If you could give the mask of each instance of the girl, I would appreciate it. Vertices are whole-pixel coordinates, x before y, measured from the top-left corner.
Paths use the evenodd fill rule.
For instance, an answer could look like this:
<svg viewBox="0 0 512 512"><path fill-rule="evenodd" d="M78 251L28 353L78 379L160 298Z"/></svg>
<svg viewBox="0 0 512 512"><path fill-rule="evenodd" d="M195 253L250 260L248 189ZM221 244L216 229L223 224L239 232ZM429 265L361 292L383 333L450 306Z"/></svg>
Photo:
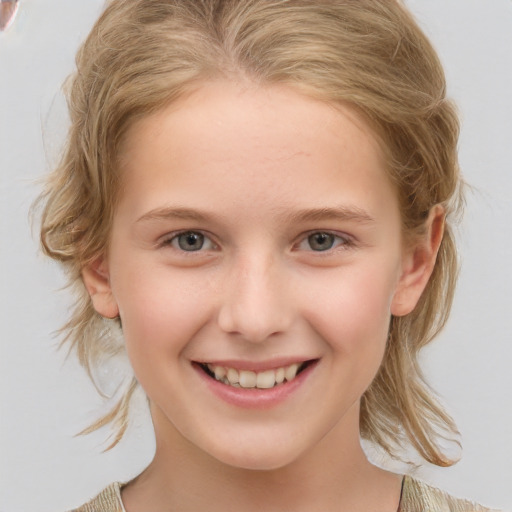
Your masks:
<svg viewBox="0 0 512 512"><path fill-rule="evenodd" d="M132 391L139 382L148 396L156 437L156 456L144 472L126 485L115 483L78 510L142 512L179 510L352 511L484 510L410 478L377 468L368 461L360 445L361 436L398 458L407 443L429 462L446 467L454 462L444 453L440 440L457 435L455 425L429 392L417 364L418 351L440 331L448 316L455 283L456 255L449 218L458 211L461 198L456 149L459 122L446 96L444 76L435 52L403 6L394 0L111 0L79 53L68 97L72 125L63 161L48 181L40 235L46 253L64 263L79 296L66 336L89 371L109 350L108 332L121 331L136 379L117 408L91 428L112 420L123 435Z"/></svg>

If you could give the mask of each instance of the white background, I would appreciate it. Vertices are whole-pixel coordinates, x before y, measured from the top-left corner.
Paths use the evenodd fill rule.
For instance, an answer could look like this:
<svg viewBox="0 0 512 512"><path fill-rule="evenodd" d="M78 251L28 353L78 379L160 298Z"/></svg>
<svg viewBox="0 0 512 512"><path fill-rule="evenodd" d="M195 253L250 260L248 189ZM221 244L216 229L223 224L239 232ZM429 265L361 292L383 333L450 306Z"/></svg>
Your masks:
<svg viewBox="0 0 512 512"><path fill-rule="evenodd" d="M20 13L14 27L0 35L0 302L0 512L44 512L64 510L80 504L113 480L125 480L139 473L152 457L153 443L143 399L140 395L129 434L116 449L103 455L105 433L77 438L73 435L93 419L102 403L86 376L71 357L65 364L65 352L56 352L57 340L52 334L64 321L69 300L67 293L55 291L64 283L60 270L37 253L36 235L31 236L27 212L39 187L34 183L53 165L65 125L59 86L72 69L75 50L102 8L102 0L21 0ZM438 341L425 352L425 367L433 385L455 417L463 436L464 458L452 469L424 468L417 475L454 494L471 498L492 506L512 510L512 197L512 2L508 0L411 0L407 1L439 51L447 72L450 95L458 101L464 122L459 153L465 177L475 189L469 194L466 218L460 232L463 268L451 322Z"/></svg>

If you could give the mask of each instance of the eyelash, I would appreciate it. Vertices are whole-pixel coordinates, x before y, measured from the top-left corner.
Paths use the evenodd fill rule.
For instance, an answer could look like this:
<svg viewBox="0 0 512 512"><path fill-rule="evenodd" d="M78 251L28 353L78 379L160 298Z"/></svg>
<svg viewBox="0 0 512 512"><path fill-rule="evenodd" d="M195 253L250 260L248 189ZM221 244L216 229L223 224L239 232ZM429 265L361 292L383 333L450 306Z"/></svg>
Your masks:
<svg viewBox="0 0 512 512"><path fill-rule="evenodd" d="M309 242L310 246L311 247L311 239L316 235L321 235L333 238L333 246L329 247L324 250L315 250L311 248L308 251L320 254L332 254L333 251L340 250L345 250L350 248L354 246L355 242L353 238L348 235L344 234L339 234L335 232L329 231L312 231L304 235L299 242L299 243L294 246L298 248L304 243Z"/></svg>
<svg viewBox="0 0 512 512"><path fill-rule="evenodd" d="M207 248L207 250L214 250L218 248L217 244L210 237L204 233L198 230L187 230L174 233L167 236L161 241L159 245L163 247L167 247L171 246L175 250L185 253L197 253L202 252L203 247L204 243L209 242L210 248ZM179 246L175 246L174 243L179 244L179 238L184 235L198 235L203 238L203 244L198 250L194 250L188 251Z"/></svg>
<svg viewBox="0 0 512 512"><path fill-rule="evenodd" d="M301 236L298 243L294 245L294 249L304 250L310 252L327 255L336 250L347 250L355 245L353 238L345 234L341 235L330 231L311 231ZM159 243L160 247L171 247L179 252L188 253L199 253L205 250L214 250L218 249L218 245L207 235L203 232L198 230L187 230L170 234ZM192 250L188 251L179 245L181 235L200 236L203 242L197 250ZM323 250L314 250L311 246L312 238L320 235L332 238L333 245ZM301 248L303 244L309 242L309 249ZM205 244L210 245L210 247L204 248Z"/></svg>

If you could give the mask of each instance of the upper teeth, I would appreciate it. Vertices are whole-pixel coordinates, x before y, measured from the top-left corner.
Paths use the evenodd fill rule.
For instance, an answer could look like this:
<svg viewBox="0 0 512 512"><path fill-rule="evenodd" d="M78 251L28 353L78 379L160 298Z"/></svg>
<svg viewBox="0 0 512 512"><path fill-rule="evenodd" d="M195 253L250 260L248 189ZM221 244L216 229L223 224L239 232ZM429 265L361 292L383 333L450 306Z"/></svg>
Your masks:
<svg viewBox="0 0 512 512"><path fill-rule="evenodd" d="M232 386L246 388L251 388L268 389L284 382L293 380L296 376L299 369L302 365L298 363L294 363L289 366L257 372L244 370L238 370L234 368L219 366L208 364L208 368L214 375L216 380Z"/></svg>

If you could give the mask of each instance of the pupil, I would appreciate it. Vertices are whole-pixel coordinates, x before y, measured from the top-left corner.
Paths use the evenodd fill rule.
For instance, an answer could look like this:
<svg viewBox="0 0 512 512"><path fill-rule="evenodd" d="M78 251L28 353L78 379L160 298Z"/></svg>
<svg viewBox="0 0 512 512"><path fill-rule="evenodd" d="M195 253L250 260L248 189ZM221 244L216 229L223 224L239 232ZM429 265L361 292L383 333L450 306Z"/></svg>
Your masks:
<svg viewBox="0 0 512 512"><path fill-rule="evenodd" d="M331 249L334 243L334 236L328 233L318 233L311 235L308 239L310 246L313 250L319 251L323 251Z"/></svg>
<svg viewBox="0 0 512 512"><path fill-rule="evenodd" d="M193 251L200 250L204 243L204 236L199 233L190 232L182 234L178 238L178 242L181 249L187 251Z"/></svg>

